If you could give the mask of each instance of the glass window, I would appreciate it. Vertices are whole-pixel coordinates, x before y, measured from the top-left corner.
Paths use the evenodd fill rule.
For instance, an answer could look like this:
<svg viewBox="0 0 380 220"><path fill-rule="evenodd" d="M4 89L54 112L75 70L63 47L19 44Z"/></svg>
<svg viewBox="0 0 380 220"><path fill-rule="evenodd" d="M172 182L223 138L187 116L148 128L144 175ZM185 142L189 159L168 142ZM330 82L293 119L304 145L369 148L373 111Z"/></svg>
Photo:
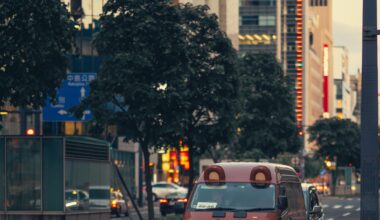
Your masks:
<svg viewBox="0 0 380 220"><path fill-rule="evenodd" d="M288 199L289 209L291 210L295 210L304 209L305 207L305 203L302 190L300 184L294 183L286 183L285 182L284 187L285 185L286 195Z"/></svg>
<svg viewBox="0 0 380 220"><path fill-rule="evenodd" d="M259 16L258 21L259 26L274 26L276 23L275 16Z"/></svg>
<svg viewBox="0 0 380 220"><path fill-rule="evenodd" d="M43 159L44 163L43 168L43 211L63 211L64 206L63 201L63 189L64 175L63 171L64 163L63 142L63 138L47 138L43 140Z"/></svg>
<svg viewBox="0 0 380 220"><path fill-rule="evenodd" d="M276 4L276 0L245 0L243 5L248 6L275 6Z"/></svg>
<svg viewBox="0 0 380 220"><path fill-rule="evenodd" d="M258 17L259 16L242 16L241 24L244 25L258 25L259 22Z"/></svg>
<svg viewBox="0 0 380 220"><path fill-rule="evenodd" d="M198 184L195 190L191 201L190 202L192 210L199 210L219 208L224 209L254 210L255 209L275 209L275 185L271 184L271 185L260 186L254 185L250 183L226 183L218 186L203 184Z"/></svg>
<svg viewBox="0 0 380 220"><path fill-rule="evenodd" d="M95 209L109 209L110 191L110 168L108 163L100 162L96 162L73 160L66 160L65 171L66 180L65 183L66 201L65 205L66 207L66 211L73 211ZM69 197L70 193L74 194ZM74 195L77 195L76 199ZM72 200L73 197L75 200Z"/></svg>
<svg viewBox="0 0 380 220"><path fill-rule="evenodd" d="M17 138L9 138L7 141L6 153L7 153L6 161L7 173L7 199L6 203L8 210L40 210L41 208L41 143L40 139L34 138L23 139Z"/></svg>

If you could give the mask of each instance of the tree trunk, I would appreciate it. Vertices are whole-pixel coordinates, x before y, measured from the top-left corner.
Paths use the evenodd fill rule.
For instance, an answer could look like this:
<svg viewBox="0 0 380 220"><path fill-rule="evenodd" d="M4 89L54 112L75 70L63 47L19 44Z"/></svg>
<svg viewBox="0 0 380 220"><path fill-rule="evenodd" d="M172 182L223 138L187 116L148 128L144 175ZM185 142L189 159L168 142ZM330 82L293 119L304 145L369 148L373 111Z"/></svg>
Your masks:
<svg viewBox="0 0 380 220"><path fill-rule="evenodd" d="M188 143L189 151L189 163L190 167L189 174L189 178L188 193L188 197L189 197L192 191L194 183L195 175L194 171L195 167L194 168L193 147L194 147L191 141Z"/></svg>
<svg viewBox="0 0 380 220"><path fill-rule="evenodd" d="M148 218L149 220L153 220L154 218L154 212L152 186L152 176L150 172L150 166L149 168L150 160L150 154L148 149L148 145L144 143L141 143L141 145L144 157L145 178L146 188L147 197L148 209Z"/></svg>

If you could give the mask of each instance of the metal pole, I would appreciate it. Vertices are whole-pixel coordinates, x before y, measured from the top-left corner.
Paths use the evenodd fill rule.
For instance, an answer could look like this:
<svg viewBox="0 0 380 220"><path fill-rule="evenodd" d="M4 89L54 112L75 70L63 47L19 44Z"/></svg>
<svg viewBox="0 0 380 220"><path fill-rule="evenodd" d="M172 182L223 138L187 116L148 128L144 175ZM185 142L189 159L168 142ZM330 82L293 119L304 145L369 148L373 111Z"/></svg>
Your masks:
<svg viewBox="0 0 380 220"><path fill-rule="evenodd" d="M128 195L135 210L138 215L139 219L142 220L143 220L142 216L134 200L130 191L121 174L119 169L116 164L113 164L113 167L117 174L119 178L119 180L123 186L124 189ZM125 201L127 201L126 198L125 199L124 197Z"/></svg>
<svg viewBox="0 0 380 220"><path fill-rule="evenodd" d="M377 73L378 75L377 58L377 35L369 32L377 30L377 4L376 0L363 0L363 34L362 57L362 86L361 120L361 175L362 179L361 186L361 220L379 220L379 194L378 189L379 159L377 138L378 120L378 99L377 94L378 90Z"/></svg>

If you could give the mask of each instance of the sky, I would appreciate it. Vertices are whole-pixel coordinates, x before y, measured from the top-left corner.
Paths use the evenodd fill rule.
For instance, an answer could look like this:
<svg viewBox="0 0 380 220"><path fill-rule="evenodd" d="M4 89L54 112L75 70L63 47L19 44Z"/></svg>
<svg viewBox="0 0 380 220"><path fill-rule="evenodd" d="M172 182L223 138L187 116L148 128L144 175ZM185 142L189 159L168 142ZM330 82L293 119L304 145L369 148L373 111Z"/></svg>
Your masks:
<svg viewBox="0 0 380 220"><path fill-rule="evenodd" d="M333 37L335 46L344 46L348 49L349 55L349 70L351 74L355 74L358 68L362 69L361 68L361 51L362 39L361 35L362 23L362 0L331 0L333 3ZM378 6L378 15L380 15L380 9Z"/></svg>

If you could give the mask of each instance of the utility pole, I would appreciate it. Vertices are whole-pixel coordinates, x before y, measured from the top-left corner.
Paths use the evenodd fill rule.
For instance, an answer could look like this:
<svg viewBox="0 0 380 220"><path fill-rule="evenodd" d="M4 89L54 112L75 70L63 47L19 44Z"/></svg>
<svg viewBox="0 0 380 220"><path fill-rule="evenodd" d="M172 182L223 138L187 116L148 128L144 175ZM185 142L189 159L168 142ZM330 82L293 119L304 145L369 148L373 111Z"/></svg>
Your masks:
<svg viewBox="0 0 380 220"><path fill-rule="evenodd" d="M379 155L377 139L378 121L378 86L377 47L377 35L380 33L377 30L377 0L363 0L363 34L362 57L362 92L361 115L361 192L361 220L379 220L379 194L378 190L379 182L378 178L379 170Z"/></svg>

